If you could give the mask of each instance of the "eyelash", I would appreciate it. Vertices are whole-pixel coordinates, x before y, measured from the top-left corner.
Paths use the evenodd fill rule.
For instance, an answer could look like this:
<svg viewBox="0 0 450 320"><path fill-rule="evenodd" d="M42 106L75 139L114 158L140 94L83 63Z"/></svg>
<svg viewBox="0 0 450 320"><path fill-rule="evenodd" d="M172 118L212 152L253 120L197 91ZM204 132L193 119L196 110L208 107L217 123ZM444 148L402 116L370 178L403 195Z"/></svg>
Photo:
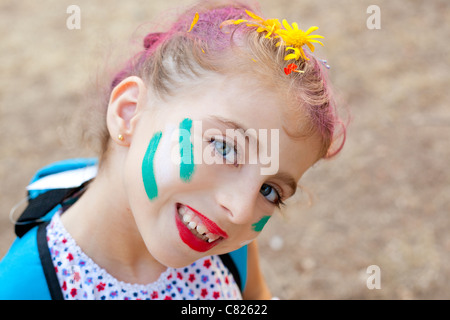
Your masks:
<svg viewBox="0 0 450 320"><path fill-rule="evenodd" d="M263 184L263 186L266 185L273 189L274 190L277 196L277 200L274 202L269 200L263 195L270 203L280 208L286 204L281 200L282 198L282 193L277 187L267 184ZM228 153L225 155L217 150L216 144L215 146L214 144L217 142L222 143L222 148L228 144L225 140L218 140L217 141L215 137L210 138L210 143L214 145L213 146L214 150L218 155L219 156L221 156L227 160L226 157ZM235 157L233 165L238 166L237 161L238 153L237 148L234 144L233 148L234 154L235 152Z"/></svg>

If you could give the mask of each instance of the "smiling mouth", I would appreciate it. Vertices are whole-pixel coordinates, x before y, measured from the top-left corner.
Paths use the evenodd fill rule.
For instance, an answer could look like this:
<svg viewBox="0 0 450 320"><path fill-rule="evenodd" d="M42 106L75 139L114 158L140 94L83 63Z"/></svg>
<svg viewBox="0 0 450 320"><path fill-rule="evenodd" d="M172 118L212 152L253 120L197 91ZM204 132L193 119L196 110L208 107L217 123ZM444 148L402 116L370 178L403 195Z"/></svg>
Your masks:
<svg viewBox="0 0 450 320"><path fill-rule="evenodd" d="M208 250L217 245L222 240L226 239L229 236L219 226L196 210L186 205L177 203L176 208L177 212L176 219L179 232L182 239L188 246L197 251L203 252Z"/></svg>
<svg viewBox="0 0 450 320"><path fill-rule="evenodd" d="M212 221L207 218L194 209L186 205L177 204L177 210L181 220L183 223L192 233L194 235L205 242L212 243L216 241L227 237L226 233Z"/></svg>

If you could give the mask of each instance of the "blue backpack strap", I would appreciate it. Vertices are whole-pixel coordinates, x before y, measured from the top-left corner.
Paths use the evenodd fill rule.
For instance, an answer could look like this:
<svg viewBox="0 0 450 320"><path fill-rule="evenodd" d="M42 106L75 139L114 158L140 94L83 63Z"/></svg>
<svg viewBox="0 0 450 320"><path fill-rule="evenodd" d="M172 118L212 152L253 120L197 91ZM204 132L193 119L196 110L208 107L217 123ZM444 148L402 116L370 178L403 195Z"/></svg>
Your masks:
<svg viewBox="0 0 450 320"><path fill-rule="evenodd" d="M47 223L35 227L24 235L22 238L17 238L6 255L0 263L0 300L63 300L63 296L61 290L54 268L49 249L47 244L46 229Z"/></svg>
<svg viewBox="0 0 450 320"><path fill-rule="evenodd" d="M241 292L244 292L245 286L246 288L247 274L247 264L248 258L247 254L248 248L246 244L245 246L241 247L241 248L229 253L230 256L234 262L240 276L241 282Z"/></svg>
<svg viewBox="0 0 450 320"><path fill-rule="evenodd" d="M47 240L47 226L49 222L39 225L37 232L37 245L41 264L45 277L47 285L52 300L64 300L58 278L57 277L48 245Z"/></svg>
<svg viewBox="0 0 450 320"><path fill-rule="evenodd" d="M29 230L38 225L49 221L61 206L62 201L78 191L78 189L71 189L60 189L50 190L33 199L29 199L28 205L15 224L15 232L18 237L24 236Z"/></svg>
<svg viewBox="0 0 450 320"><path fill-rule="evenodd" d="M6 255L0 262L0 300L47 300L51 299L50 293L40 258L37 241L37 235L38 227L35 227L27 233L21 238L17 238L14 242Z"/></svg>
<svg viewBox="0 0 450 320"><path fill-rule="evenodd" d="M74 158L72 159L67 159L55 162L43 167L37 171L31 180L30 184L41 179L46 176L61 172L83 168L90 166L95 166L98 162L97 158Z"/></svg>
<svg viewBox="0 0 450 320"><path fill-rule="evenodd" d="M220 255L221 260L233 275L234 278L242 293L244 292L246 284L247 278L247 245L246 245L238 249L227 254Z"/></svg>

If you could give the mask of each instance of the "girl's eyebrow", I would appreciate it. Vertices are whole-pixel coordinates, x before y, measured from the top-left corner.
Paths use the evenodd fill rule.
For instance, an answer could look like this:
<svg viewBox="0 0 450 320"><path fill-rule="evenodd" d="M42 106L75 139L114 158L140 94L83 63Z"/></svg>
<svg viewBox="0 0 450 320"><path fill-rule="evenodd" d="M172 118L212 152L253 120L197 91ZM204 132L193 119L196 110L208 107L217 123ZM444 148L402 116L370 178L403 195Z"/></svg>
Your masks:
<svg viewBox="0 0 450 320"><path fill-rule="evenodd" d="M211 115L210 117L209 115L209 119L219 123L223 125L238 131L242 130L242 133L247 133L243 136L248 136L256 140L257 146L259 146L259 140L257 136L257 135L252 134L250 130L244 128L245 126L233 120L229 119L219 116L215 115Z"/></svg>
<svg viewBox="0 0 450 320"><path fill-rule="evenodd" d="M222 123L222 124L233 128L234 129L241 129L245 131L244 126L230 119L225 118L220 116L215 115L211 115L210 117L209 115L209 119Z"/></svg>
<svg viewBox="0 0 450 320"><path fill-rule="evenodd" d="M274 177L283 181L291 191L286 198L293 196L296 192L297 188L297 183L293 177L289 174L285 172L279 172L275 174Z"/></svg>

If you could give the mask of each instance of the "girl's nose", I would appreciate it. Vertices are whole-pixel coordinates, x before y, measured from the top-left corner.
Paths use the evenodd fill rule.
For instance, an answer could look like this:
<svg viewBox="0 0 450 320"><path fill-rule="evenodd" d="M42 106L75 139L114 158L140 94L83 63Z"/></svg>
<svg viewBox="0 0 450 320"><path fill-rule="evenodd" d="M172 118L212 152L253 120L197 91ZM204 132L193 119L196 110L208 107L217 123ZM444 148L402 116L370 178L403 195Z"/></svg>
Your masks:
<svg viewBox="0 0 450 320"><path fill-rule="evenodd" d="M252 179L249 177L240 177L239 180L235 179L232 180L228 183L223 183L221 188L216 192L216 201L225 211L230 221L235 224L243 224L252 223L254 219L260 188L260 182L256 179Z"/></svg>

